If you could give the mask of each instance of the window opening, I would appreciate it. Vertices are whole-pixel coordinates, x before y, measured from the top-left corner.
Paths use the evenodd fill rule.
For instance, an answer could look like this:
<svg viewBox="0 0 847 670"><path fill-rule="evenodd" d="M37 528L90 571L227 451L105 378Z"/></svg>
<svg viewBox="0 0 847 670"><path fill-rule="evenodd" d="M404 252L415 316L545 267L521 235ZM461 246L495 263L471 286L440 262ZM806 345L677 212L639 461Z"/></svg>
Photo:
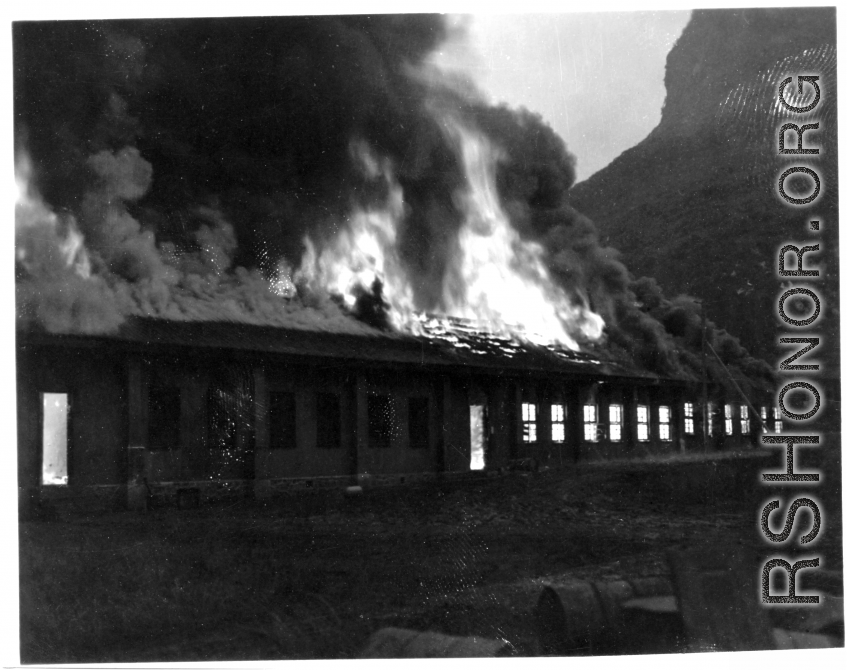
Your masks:
<svg viewBox="0 0 847 670"><path fill-rule="evenodd" d="M684 429L686 435L694 435L694 404L690 402L686 402L684 405Z"/></svg>
<svg viewBox="0 0 847 670"><path fill-rule="evenodd" d="M662 441L671 441L671 412L669 406L659 406L658 410L659 420L659 439Z"/></svg>
<svg viewBox="0 0 847 670"><path fill-rule="evenodd" d="M586 442L596 442L598 438L597 409L596 405L591 404L583 406L584 414L584 437Z"/></svg>
<svg viewBox="0 0 847 670"><path fill-rule="evenodd" d="M524 442L533 443L537 441L536 405L532 403L522 403L521 407L522 411L522 438Z"/></svg>
<svg viewBox="0 0 847 670"><path fill-rule="evenodd" d="M409 447L417 449L425 449L429 447L430 438L429 419L429 400L425 397L411 397L408 402L408 415Z"/></svg>
<svg viewBox="0 0 847 670"><path fill-rule="evenodd" d="M609 437L612 442L620 442L622 439L623 406L618 404L611 404L609 407Z"/></svg>
<svg viewBox="0 0 847 670"><path fill-rule="evenodd" d="M339 395L334 393L316 393L317 447L322 448L335 449L341 447L340 430L341 416Z"/></svg>
<svg viewBox="0 0 847 670"><path fill-rule="evenodd" d="M774 429L775 433L781 433L783 429L783 425L781 412L778 406L773 407Z"/></svg>
<svg viewBox="0 0 847 670"><path fill-rule="evenodd" d="M637 440L643 442L649 440L649 405L637 405Z"/></svg>
<svg viewBox="0 0 847 670"><path fill-rule="evenodd" d="M553 442L562 443L565 439L564 406L561 404L553 404L551 407L551 438Z"/></svg>
<svg viewBox="0 0 847 670"><path fill-rule="evenodd" d="M750 431L749 410L748 406L744 405L740 405L740 428L742 434L749 434Z"/></svg>
<svg viewBox="0 0 847 670"><path fill-rule="evenodd" d="M270 443L270 448L292 449L297 447L296 434L296 398L294 392L271 392L269 409Z"/></svg>
<svg viewBox="0 0 847 670"><path fill-rule="evenodd" d="M152 450L165 450L178 448L180 439L180 389L176 387L163 387L151 386L148 393L148 447Z"/></svg>
<svg viewBox="0 0 847 670"><path fill-rule="evenodd" d="M724 410L725 430L725 435L732 435L733 431L732 421L733 413L733 406L730 404L725 404Z"/></svg>
<svg viewBox="0 0 847 670"><path fill-rule="evenodd" d="M238 417L238 402L235 393L216 385L209 388L207 399L209 439L209 446L216 449L233 450L237 447Z"/></svg>
<svg viewBox="0 0 847 670"><path fill-rule="evenodd" d="M394 413L392 400L389 396L379 395L370 395L368 398L368 412L369 446L373 448L389 448L391 445L391 437L393 425L393 417Z"/></svg>

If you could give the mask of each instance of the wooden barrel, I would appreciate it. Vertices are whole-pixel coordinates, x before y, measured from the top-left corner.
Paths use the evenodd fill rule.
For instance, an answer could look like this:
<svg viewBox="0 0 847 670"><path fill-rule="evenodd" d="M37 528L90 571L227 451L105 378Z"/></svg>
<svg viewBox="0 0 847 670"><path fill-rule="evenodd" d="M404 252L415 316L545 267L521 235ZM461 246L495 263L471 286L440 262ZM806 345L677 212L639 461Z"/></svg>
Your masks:
<svg viewBox="0 0 847 670"><path fill-rule="evenodd" d="M634 598L667 595L674 593L669 578L656 577L639 579L596 582L581 580L549 584L544 587L539 597L535 610L536 628L541 653L548 654L577 653L596 653L598 647L613 647L620 636L623 616L623 603Z"/></svg>
<svg viewBox="0 0 847 670"><path fill-rule="evenodd" d="M360 655L360 658L462 658L506 656L512 654L512 647L508 642L477 637L457 637L435 632L427 632L397 628L384 628L379 630L370 637L366 646Z"/></svg>

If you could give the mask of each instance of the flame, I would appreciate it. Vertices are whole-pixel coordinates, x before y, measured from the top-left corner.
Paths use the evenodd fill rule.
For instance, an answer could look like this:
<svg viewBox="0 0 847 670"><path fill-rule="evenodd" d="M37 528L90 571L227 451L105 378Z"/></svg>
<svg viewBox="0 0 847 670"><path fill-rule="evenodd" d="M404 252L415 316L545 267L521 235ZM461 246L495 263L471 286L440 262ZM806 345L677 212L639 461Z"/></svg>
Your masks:
<svg viewBox="0 0 847 670"><path fill-rule="evenodd" d="M389 161L377 159L363 143L357 143L351 148L369 178L384 180L388 188L387 201L382 209L357 209L331 242L319 252L309 235L304 238L305 251L299 269L295 275L295 283L303 283L310 288L320 287L332 294L341 296L348 308L354 307L361 292L371 292L378 281L382 286L382 297L391 308L389 315L392 325L400 330L407 329L415 317L414 294L403 267L396 245L398 222L402 220L405 208L402 189L394 177Z"/></svg>
<svg viewBox="0 0 847 670"><path fill-rule="evenodd" d="M89 278L91 274L91 266L87 251L84 245L84 237L78 229L74 218L70 216L61 218L46 205L40 197L31 187L32 164L26 152L21 152L17 157L15 174L16 188L15 219L17 230L34 232L43 240L52 241L65 268L72 268L81 278ZM24 236L24 243L16 244L16 260L27 267L31 256Z"/></svg>
<svg viewBox="0 0 847 670"><path fill-rule="evenodd" d="M496 189L495 168L504 155L481 133L470 130L449 115L442 119L446 133L456 143L468 183L461 199L465 219L458 238L459 252L454 258L445 283L444 302L447 314L483 322L491 332L506 332L539 344L561 344L573 350L580 349L575 338L598 340L602 333L602 318L573 301L565 291L552 280L544 262L544 250L539 244L522 240L511 224L500 204Z"/></svg>
<svg viewBox="0 0 847 670"><path fill-rule="evenodd" d="M464 217L457 239L457 248L447 268L440 310L445 316L469 320L484 332L543 345L560 345L578 352L578 341L596 341L602 336L603 319L584 306L585 300L575 300L551 278L544 261L544 250L538 243L522 240L503 210L496 190L495 169L504 154L481 133L462 125L456 118L446 113L440 117L444 132L453 142L464 169L467 184L459 197ZM362 292L371 292L380 285L393 327L428 337L433 316L420 313L415 304L415 295L396 246L397 232L406 210L401 186L397 183L389 161L377 159L365 144L357 143L351 148L368 178L385 180L389 194L382 209L357 209L331 241L319 250L310 236L303 239L306 249L294 281L338 295L352 309ZM288 286L284 279L277 281L278 290Z"/></svg>
<svg viewBox="0 0 847 670"><path fill-rule="evenodd" d="M65 239L60 243L59 247L64 256L67 267L72 267L77 274L83 278L89 278L91 275L91 267L89 258L84 243L84 238L77 228L72 218L68 223L68 229Z"/></svg>

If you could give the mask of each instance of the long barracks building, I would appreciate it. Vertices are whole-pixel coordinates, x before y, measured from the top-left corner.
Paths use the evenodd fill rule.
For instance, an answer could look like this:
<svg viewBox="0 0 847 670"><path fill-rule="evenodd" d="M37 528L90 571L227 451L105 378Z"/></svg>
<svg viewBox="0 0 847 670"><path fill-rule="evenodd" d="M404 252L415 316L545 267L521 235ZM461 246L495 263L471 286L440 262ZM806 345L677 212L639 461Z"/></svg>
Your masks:
<svg viewBox="0 0 847 670"><path fill-rule="evenodd" d="M21 495L30 498L87 498L118 506L141 507L150 496L168 499L185 490L198 491L203 498L229 495L261 497L292 489L333 486L396 484L478 471L499 472L518 461L569 468L584 460L664 455L694 451L751 448L762 429L761 415L770 431L782 429L778 414L757 400L754 408L710 389L707 413L702 411L702 384L658 376L583 354L526 344L482 334L457 322L438 338L391 333L322 332L238 324L131 319L113 336L59 335L31 330L17 332L18 476Z"/></svg>

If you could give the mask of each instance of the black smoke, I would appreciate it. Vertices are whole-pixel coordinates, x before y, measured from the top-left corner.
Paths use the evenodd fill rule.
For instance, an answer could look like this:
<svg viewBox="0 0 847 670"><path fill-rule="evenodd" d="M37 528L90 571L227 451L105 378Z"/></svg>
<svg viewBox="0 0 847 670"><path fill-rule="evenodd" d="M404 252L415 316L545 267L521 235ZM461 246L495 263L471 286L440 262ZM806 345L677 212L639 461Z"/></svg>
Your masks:
<svg viewBox="0 0 847 670"><path fill-rule="evenodd" d="M217 311L223 318L246 311L271 322L281 306L267 288L280 261L296 268L302 254L304 233L319 241L333 235L355 206L383 203L386 185L367 178L349 147L364 142L376 156L388 159L403 193L406 214L397 244L420 310L438 311L446 269L463 216L456 194L465 186L461 160L431 107L447 108L467 126L483 132L504 154L497 173L497 190L517 232L544 245L552 275L576 297L607 320L609 343L637 363L666 373L686 368L686 357L677 351L697 317L683 308L647 307L615 250L600 246L593 223L565 203L575 177L575 160L560 137L536 113L488 104L469 82L434 75L426 64L429 55L453 35L440 15L405 15L17 23L13 25L15 130L18 147L32 158L34 187L51 211L76 224L84 236L102 306L111 298L117 312L101 320L109 330L128 312L176 318L208 318ZM52 286L85 284L70 268L59 269L44 280L29 258L18 289L19 311L57 328L99 329L81 288L55 309L38 301ZM382 294L364 292L354 313L370 325L388 327ZM319 296L305 296L307 302L331 309Z"/></svg>
<svg viewBox="0 0 847 670"><path fill-rule="evenodd" d="M83 214L83 195L100 186L94 155L136 147L155 172L149 190L127 210L161 241L189 248L199 225L196 207L214 205L233 226L238 245L233 263L270 270L281 256L296 266L304 232L331 234L355 201L363 205L383 195L365 180L349 150L352 139L364 140L377 155L390 158L409 209L399 248L416 276L421 308L436 308L445 262L461 217L453 198L464 177L455 152L426 105L435 97L457 109L502 145L510 158L498 180L508 200L535 206L558 200L574 180L573 160L559 137L535 115L486 106L470 85L438 88L430 78L413 75L433 49L450 36L442 17L429 15L365 17L313 17L42 23L17 23L14 29L16 135L32 154L38 190L52 207L77 213L87 240L97 236L98 223Z"/></svg>
<svg viewBox="0 0 847 670"><path fill-rule="evenodd" d="M420 233L432 219L447 227L458 222L450 200L461 175L436 123L424 112L428 85L408 75L448 33L440 17L415 15L398 17L312 17L15 24L16 132L32 154L38 190L53 207L78 213L86 239L96 236L99 225L84 214L83 194L99 187L99 173L90 156L134 146L155 171L151 186L128 210L161 241L188 248L201 222L196 215L197 205L213 205L233 224L238 246L233 262L250 267L271 267L281 255L294 264L299 259L303 234L343 220L353 199L365 203L381 194L371 192L349 152L350 140L361 137L377 154L392 157L409 206L414 251L425 258L436 254L437 241Z"/></svg>

